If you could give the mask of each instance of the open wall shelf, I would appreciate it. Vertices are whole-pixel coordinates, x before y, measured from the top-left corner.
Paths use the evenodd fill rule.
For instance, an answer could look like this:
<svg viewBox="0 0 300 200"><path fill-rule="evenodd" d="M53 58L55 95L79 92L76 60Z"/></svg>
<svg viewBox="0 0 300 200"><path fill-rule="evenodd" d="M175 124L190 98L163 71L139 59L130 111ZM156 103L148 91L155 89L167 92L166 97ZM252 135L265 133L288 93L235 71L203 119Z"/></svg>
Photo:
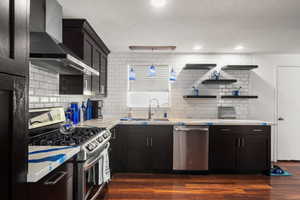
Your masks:
<svg viewBox="0 0 300 200"><path fill-rule="evenodd" d="M220 97L223 99L258 99L258 96L252 95L243 95L235 96L229 95L225 95Z"/></svg>
<svg viewBox="0 0 300 200"><path fill-rule="evenodd" d="M250 70L258 68L258 65L228 65L223 67L222 66L222 70L226 70L224 71L229 70Z"/></svg>
<svg viewBox="0 0 300 200"><path fill-rule="evenodd" d="M209 99L215 99L218 97L215 95L187 95L183 96L183 98L188 99L198 99L203 98L206 99L204 98Z"/></svg>
<svg viewBox="0 0 300 200"><path fill-rule="evenodd" d="M235 83L238 81L235 79L220 79L218 80L208 79L203 81L202 80L202 84L230 84Z"/></svg>
<svg viewBox="0 0 300 200"><path fill-rule="evenodd" d="M216 64L186 64L186 66L182 69L187 70L209 70L214 68L218 65Z"/></svg>

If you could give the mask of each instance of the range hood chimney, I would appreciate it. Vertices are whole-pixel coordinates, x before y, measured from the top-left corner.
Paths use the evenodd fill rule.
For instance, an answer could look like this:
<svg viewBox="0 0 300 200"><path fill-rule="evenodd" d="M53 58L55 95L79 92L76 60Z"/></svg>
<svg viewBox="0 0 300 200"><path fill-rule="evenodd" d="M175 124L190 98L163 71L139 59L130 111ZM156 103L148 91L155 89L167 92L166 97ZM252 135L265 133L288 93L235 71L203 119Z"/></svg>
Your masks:
<svg viewBox="0 0 300 200"><path fill-rule="evenodd" d="M55 71L61 74L80 74L84 73L99 76L99 72L94 69L86 64L62 43L62 8L60 4L55 0L31 0L30 15L30 59L33 64L51 71Z"/></svg>

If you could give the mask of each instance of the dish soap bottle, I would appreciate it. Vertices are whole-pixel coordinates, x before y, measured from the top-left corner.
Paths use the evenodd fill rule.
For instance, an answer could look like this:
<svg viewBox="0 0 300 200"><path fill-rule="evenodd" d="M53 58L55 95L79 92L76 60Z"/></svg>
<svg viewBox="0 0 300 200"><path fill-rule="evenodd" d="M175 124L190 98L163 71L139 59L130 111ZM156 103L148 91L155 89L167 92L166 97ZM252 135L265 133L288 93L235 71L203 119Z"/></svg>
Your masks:
<svg viewBox="0 0 300 200"><path fill-rule="evenodd" d="M193 87L193 95L195 96L199 96L199 89L194 86Z"/></svg>

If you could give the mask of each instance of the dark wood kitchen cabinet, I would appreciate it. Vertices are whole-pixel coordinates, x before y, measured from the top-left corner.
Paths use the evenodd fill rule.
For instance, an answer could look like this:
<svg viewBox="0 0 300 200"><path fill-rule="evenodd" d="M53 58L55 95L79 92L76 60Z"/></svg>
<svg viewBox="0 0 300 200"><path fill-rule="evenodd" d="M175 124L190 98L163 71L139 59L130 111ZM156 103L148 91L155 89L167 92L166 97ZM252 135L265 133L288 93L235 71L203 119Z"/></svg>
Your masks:
<svg viewBox="0 0 300 200"><path fill-rule="evenodd" d="M0 86L0 103L1 107L0 118L0 149L2 158L2 162L0 166L1 176L1 199L6 200L12 200L27 199L26 193L27 163L28 156L27 131L27 118L28 96L28 72L29 68L28 59L29 42L28 38L29 32L29 1L25 0L1 0L0 3Z"/></svg>
<svg viewBox="0 0 300 200"><path fill-rule="evenodd" d="M210 129L210 170L217 172L261 172L270 170L271 158L271 130L269 126L211 126Z"/></svg>
<svg viewBox="0 0 300 200"><path fill-rule="evenodd" d="M173 158L173 126L141 125L120 125L118 127L116 135L120 137L116 145L112 144L112 148L113 154L112 161L113 165L115 165L118 167L112 167L118 172L150 172L154 171L163 172L167 172L172 170ZM118 154L116 158L114 154Z"/></svg>
<svg viewBox="0 0 300 200"><path fill-rule="evenodd" d="M74 90L70 89L76 80L75 78L70 81L65 81L63 85L65 89L59 93L66 94L81 94L85 91L93 95L102 96L107 96L107 57L110 51L94 30L90 24L84 19L63 19L63 43L76 54L76 56L83 60L86 64L98 71L100 74L99 76L91 75L81 75L84 77L79 80L74 84L78 85L81 84L82 86L78 88L78 91L74 92ZM61 79L64 79L65 75L60 75ZM83 82L80 80L84 80Z"/></svg>
<svg viewBox="0 0 300 200"><path fill-rule="evenodd" d="M126 149L126 141L127 143L126 135L125 131L127 130L122 126L116 126L110 130L112 134L110 142L109 156L110 158L110 168L113 175L116 172L123 172L126 167L126 161L125 157L127 156Z"/></svg>
<svg viewBox="0 0 300 200"><path fill-rule="evenodd" d="M28 41L29 29L29 0L1 0L0 7L0 68L0 72L9 74L13 75L24 76L28 76L28 64L27 60L28 56L29 40Z"/></svg>
<svg viewBox="0 0 300 200"><path fill-rule="evenodd" d="M73 196L74 192L73 186L74 186L73 180L73 176L74 166L72 161L69 161L64 164L36 183L32 183L28 184L28 186L29 200L42 200L40 199L47 200L73 200L74 194Z"/></svg>
<svg viewBox="0 0 300 200"><path fill-rule="evenodd" d="M128 143L127 149L127 153L126 158L127 162L127 166L126 166L128 171L144 171L151 170L152 164L152 158L150 148L150 137L149 133L146 128L137 126L128 126L127 129L127 145Z"/></svg>

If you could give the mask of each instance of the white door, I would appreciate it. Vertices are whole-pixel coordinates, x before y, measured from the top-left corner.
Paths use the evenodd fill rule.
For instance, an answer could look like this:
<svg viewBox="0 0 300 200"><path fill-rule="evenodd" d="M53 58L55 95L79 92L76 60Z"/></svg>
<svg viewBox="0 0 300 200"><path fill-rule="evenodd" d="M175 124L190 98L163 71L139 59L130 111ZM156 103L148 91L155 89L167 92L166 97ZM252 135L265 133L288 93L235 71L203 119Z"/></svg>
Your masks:
<svg viewBox="0 0 300 200"><path fill-rule="evenodd" d="M300 160L300 67L278 67L278 83L277 87L278 101L278 160Z"/></svg>

